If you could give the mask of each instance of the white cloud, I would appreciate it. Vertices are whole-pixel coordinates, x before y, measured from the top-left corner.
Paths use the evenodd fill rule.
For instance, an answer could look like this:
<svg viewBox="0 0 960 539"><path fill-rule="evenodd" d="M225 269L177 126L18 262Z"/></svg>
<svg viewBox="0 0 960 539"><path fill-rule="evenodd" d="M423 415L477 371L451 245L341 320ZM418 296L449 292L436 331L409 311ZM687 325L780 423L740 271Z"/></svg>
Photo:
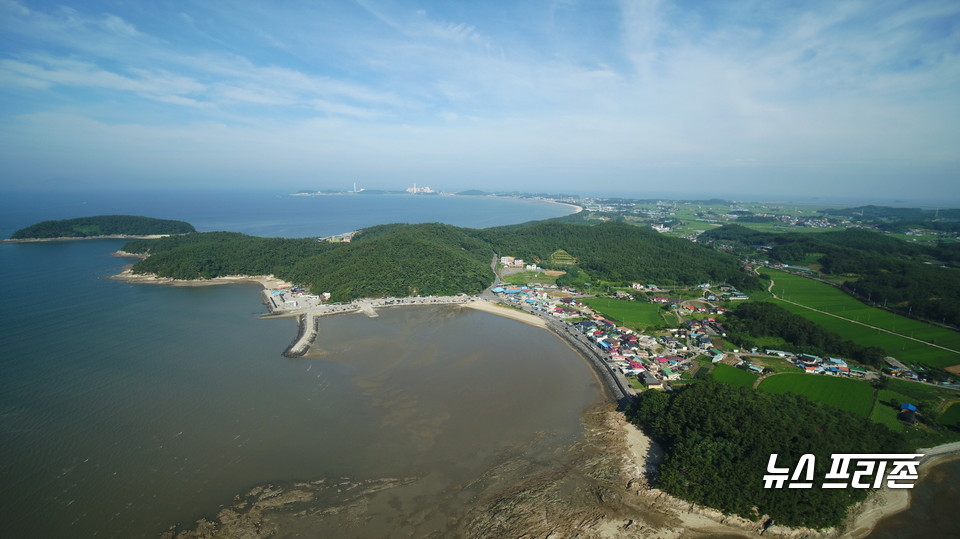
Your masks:
<svg viewBox="0 0 960 539"><path fill-rule="evenodd" d="M6 104L7 117L19 118L0 130L7 139L42 128L42 123L90 133L81 143L94 154L97 147L154 147L197 157L170 163L145 154L140 158L160 169L203 165L201 154L240 175L273 166L292 174L317 166L415 172L415 166L438 173L540 174L537 168L625 177L652 168L845 166L851 164L913 163L920 165L956 162L960 138L954 126L960 121L960 64L956 33L930 31L944 16L956 22L960 8L952 2L921 2L902 7L886 3L825 3L775 7L762 2L713 3L685 13L674 3L653 0L621 3L619 13L603 19L590 4L569 3L555 20L524 23L503 34L480 10L424 10L419 5L358 2L363 22L338 33L318 30L331 7L324 5L302 14L271 10L274 19L229 25L244 10L231 8L229 18L215 6L167 15L174 34L128 16L71 10L33 12L14 2L0 0L7 16L0 28L36 46L7 51L0 58L0 82L26 97ZM125 125L114 124L117 113L100 114L118 92L150 101L150 114L124 102ZM37 100L42 89L87 118L55 116ZM157 107L169 107L170 115L153 114Z"/></svg>

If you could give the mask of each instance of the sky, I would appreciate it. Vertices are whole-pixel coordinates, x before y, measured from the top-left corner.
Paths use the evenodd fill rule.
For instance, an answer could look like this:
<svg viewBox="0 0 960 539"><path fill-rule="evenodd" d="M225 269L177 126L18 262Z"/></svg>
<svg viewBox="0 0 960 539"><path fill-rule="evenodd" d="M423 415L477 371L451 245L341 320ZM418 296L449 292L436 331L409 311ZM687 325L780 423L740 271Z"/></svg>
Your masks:
<svg viewBox="0 0 960 539"><path fill-rule="evenodd" d="M692 1L430 1L377 0L217 2L184 0L59 2L0 0L0 189L190 188L310 190L333 189L403 189L415 183L450 192L471 189L623 194L670 193L691 197L763 198L817 196L960 201L960 1L919 1Z"/></svg>

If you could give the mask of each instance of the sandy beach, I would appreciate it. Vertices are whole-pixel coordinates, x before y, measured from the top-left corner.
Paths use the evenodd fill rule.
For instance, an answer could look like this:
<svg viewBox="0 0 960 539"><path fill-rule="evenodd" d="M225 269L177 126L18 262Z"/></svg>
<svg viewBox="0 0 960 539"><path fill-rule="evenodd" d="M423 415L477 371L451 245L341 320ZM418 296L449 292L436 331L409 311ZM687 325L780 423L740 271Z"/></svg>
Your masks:
<svg viewBox="0 0 960 539"><path fill-rule="evenodd" d="M566 202L562 202L556 201L555 204L559 204L567 206L570 206L574 208L574 210L573 214L579 213L583 211L583 207L582 207L578 205Z"/></svg>
<svg viewBox="0 0 960 539"><path fill-rule="evenodd" d="M892 489L884 487L875 492L866 500L851 510L851 516L846 527L847 532L843 536L857 539L867 537L880 520L910 508L912 489ZM926 455L918 469L921 480L929 469L944 461L960 458L960 442L954 442L930 448L922 448L917 451Z"/></svg>
<svg viewBox="0 0 960 539"><path fill-rule="evenodd" d="M481 300L462 304L463 307L474 309L505 317L531 325L544 328L547 327L545 321L536 316L520 310L487 301Z"/></svg>

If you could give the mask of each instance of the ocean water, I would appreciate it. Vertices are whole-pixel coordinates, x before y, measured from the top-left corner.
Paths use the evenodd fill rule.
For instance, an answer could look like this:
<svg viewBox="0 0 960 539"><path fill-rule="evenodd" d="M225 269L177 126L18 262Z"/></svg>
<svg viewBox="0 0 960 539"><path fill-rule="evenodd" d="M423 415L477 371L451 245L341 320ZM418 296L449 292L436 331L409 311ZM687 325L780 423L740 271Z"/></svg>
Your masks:
<svg viewBox="0 0 960 539"><path fill-rule="evenodd" d="M602 395L589 369L577 355L546 331L484 313L454 308L386 308L378 319L345 315L323 321L319 357L288 360L280 354L297 332L293 319L259 319L264 310L258 286L172 287L131 284L107 279L130 261L109 256L124 244L123 239L0 245L0 344L0 508L6 537L154 536L172 526L212 516L236 495L265 483L326 478L430 477L405 504L413 511L423 511L423 503L483 470L500 450L538 440L549 445L568 442L580 434L579 414ZM569 207L522 201L439 197L330 197L314 198L220 195L204 200L163 200L159 198L3 199L3 235L39 220L102 213L130 213L186 219L202 230L227 229L263 235L326 235L386 221L448 221L467 226L502 224L568 213Z"/></svg>
<svg viewBox="0 0 960 539"><path fill-rule="evenodd" d="M36 192L4 193L0 200L0 237L7 238L16 230L40 221L109 214L127 214L188 221L201 231L230 231L268 237L312 237L334 235L374 225L401 222L407 223L440 222L464 227L481 228L550 218L572 213L572 206L533 200L481 197L388 195L341 195L304 197L275 192L180 192L151 191L141 192L40 193Z"/></svg>

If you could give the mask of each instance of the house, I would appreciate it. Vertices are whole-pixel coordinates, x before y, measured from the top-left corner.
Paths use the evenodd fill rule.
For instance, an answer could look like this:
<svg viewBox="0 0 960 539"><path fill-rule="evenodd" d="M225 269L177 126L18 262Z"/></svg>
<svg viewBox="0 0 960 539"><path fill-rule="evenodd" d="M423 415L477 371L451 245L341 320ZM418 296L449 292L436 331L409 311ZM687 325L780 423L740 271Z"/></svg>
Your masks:
<svg viewBox="0 0 960 539"><path fill-rule="evenodd" d="M854 367L850 367L850 374L854 376L858 376L861 377L866 375L868 371L865 369L860 367L852 366Z"/></svg>
<svg viewBox="0 0 960 539"><path fill-rule="evenodd" d="M904 403L900 405L900 410L898 414L898 419L905 422L912 424L917 422L916 415L918 410L916 406L912 404L908 403Z"/></svg>
<svg viewBox="0 0 960 539"><path fill-rule="evenodd" d="M659 380L648 371L643 371L638 377L643 384L645 386L649 389L652 388L659 389L663 388L662 382Z"/></svg>
<svg viewBox="0 0 960 539"><path fill-rule="evenodd" d="M680 378L680 375L668 367L661 369L665 380L676 380Z"/></svg>

